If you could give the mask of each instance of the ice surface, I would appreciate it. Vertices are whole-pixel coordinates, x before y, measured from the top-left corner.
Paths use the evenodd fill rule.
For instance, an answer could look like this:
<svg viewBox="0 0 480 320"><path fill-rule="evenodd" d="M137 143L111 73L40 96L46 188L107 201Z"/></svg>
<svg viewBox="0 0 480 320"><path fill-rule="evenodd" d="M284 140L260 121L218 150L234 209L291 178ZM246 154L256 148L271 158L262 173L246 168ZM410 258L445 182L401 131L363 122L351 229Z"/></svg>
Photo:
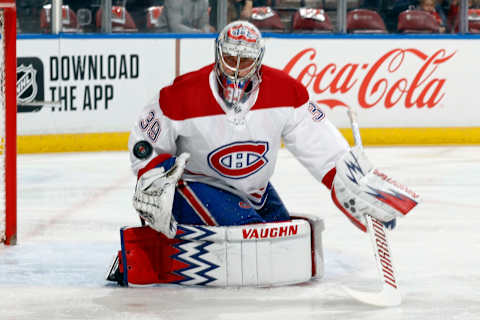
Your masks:
<svg viewBox="0 0 480 320"><path fill-rule="evenodd" d="M319 215L324 218L326 226L324 237L326 273L322 280L287 287L226 289L169 287L120 288L103 281L106 269L114 253L119 247L119 227L127 225L138 225L138 220L131 206L131 198L135 180L130 171L127 152L24 155L19 157L18 246L0 248L0 319L192 319L196 320L275 319L346 319L392 320L401 319L455 320L480 319L480 147L451 147L366 148L367 154L378 167L407 185L423 197L424 203L408 217L398 221L398 228L390 234L393 257L403 298L403 305L393 308L376 308L356 302L339 288L344 285L364 290L378 290L377 275L368 238L358 231L331 203L327 190L310 176L286 150L281 151L273 182L290 211Z"/></svg>

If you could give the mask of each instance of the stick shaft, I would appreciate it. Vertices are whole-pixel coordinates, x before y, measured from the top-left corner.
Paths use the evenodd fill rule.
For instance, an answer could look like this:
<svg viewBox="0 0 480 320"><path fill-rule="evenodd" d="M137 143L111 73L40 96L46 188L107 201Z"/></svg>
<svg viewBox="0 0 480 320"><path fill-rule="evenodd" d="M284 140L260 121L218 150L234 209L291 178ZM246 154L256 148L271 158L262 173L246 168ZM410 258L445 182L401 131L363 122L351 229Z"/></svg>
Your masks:
<svg viewBox="0 0 480 320"><path fill-rule="evenodd" d="M351 127L355 145L359 146L363 151L363 145L362 141L358 124L356 111L351 107L349 105L347 111L349 118Z"/></svg>
<svg viewBox="0 0 480 320"><path fill-rule="evenodd" d="M389 297L394 304L400 304L401 300L401 296L398 292L395 269L393 265L387 231L382 222L379 221L366 214L367 232L370 238L379 276L383 284L383 294ZM358 123L356 111L351 107L347 106L347 111L355 144L363 151L363 146Z"/></svg>

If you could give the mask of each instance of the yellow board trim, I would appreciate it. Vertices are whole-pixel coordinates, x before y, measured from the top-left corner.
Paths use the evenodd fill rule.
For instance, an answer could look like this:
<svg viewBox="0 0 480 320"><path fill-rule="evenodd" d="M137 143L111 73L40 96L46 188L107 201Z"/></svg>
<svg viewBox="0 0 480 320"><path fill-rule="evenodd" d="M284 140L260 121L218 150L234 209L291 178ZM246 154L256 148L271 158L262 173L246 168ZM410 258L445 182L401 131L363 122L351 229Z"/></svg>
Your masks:
<svg viewBox="0 0 480 320"><path fill-rule="evenodd" d="M94 133L72 134L37 135L19 136L18 139L18 153L22 154L52 152L81 152L104 151L114 151L127 150L129 132L114 132L112 133Z"/></svg>
<svg viewBox="0 0 480 320"><path fill-rule="evenodd" d="M444 127L442 128L364 128L360 129L363 144L371 146L402 145L471 145L480 144L480 127ZM350 128L346 129L340 129L341 132L349 142L353 146L353 136Z"/></svg>
<svg viewBox="0 0 480 320"><path fill-rule="evenodd" d="M448 128L364 128L360 129L364 146L405 145L461 145L463 144L474 145L480 144L480 127L452 127ZM58 152L82 152L105 151L118 151L127 150L129 132L114 132L112 133L57 134L53 135L31 135L18 137L18 153L24 154L33 153ZM350 144L353 144L353 137L350 129L340 129L341 133L343 134Z"/></svg>

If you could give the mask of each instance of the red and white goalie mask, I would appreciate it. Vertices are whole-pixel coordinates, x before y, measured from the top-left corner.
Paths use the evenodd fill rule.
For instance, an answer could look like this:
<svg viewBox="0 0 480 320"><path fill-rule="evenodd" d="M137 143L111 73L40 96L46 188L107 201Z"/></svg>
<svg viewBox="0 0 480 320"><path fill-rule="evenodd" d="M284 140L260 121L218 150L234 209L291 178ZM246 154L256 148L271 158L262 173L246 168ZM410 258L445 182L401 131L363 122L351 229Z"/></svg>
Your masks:
<svg viewBox="0 0 480 320"><path fill-rule="evenodd" d="M260 31L252 24L246 21L237 21L229 24L221 31L216 41L215 64L215 72L217 77L219 93L225 102L227 107L233 112L237 114L243 114L247 112L243 104L253 92L257 90L261 81L260 70L265 48L264 44Z"/></svg>

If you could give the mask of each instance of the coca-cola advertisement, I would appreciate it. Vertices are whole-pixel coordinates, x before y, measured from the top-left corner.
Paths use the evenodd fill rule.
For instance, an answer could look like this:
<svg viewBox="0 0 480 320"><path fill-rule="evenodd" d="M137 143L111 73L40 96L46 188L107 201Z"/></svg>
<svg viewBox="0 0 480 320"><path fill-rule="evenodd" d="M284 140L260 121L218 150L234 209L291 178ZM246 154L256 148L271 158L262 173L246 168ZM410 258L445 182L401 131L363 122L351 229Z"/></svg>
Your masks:
<svg viewBox="0 0 480 320"><path fill-rule="evenodd" d="M311 98L336 125L347 129L349 125L344 106L349 105L357 109L360 126L376 128L476 127L480 126L480 102L475 97L480 69L480 46L476 46L476 40L444 39L397 39L393 38L375 39L315 38L267 38L264 64L281 69L300 81L308 88ZM181 73L191 71L213 61L213 46L208 39L182 39ZM188 54L192 52L199 53L194 55Z"/></svg>
<svg viewBox="0 0 480 320"><path fill-rule="evenodd" d="M424 39L388 38L343 38L306 36L301 37L267 38L264 64L283 70L306 86L315 105L316 115L328 117L337 127L350 128L345 106L351 106L357 109L360 128L439 128L438 136L443 135L445 127L480 128L480 103L476 95L480 72L480 47L477 39L429 38ZM36 57L45 67L37 72L44 73L44 105L35 112L20 112L19 135L89 132L129 132L132 116L158 93L159 88L170 83L176 74L181 74L198 69L214 61L214 37L202 38L183 38L179 41L170 38L134 39L70 39L50 40L20 39L17 44L19 53L27 57ZM28 82L23 81L19 98L28 98ZM30 75L31 71L26 63L18 72ZM424 134L409 129L412 135ZM458 133L468 138L471 134Z"/></svg>
<svg viewBox="0 0 480 320"><path fill-rule="evenodd" d="M332 63L323 66L312 61L318 53L314 47L302 50L290 60L283 70L302 82L314 93L317 102L331 108L339 106L345 106L347 97L343 96L351 91L355 91L359 107L367 109L377 106L382 106L388 109L397 106L424 108L422 107L432 108L438 105L445 95L443 88L446 82L446 78L436 78L434 74L439 65L451 59L456 53L446 54L446 50L441 49L430 55L414 48L399 48L388 51L372 63L347 63L343 65ZM407 74L402 74L401 69L410 54L424 62L411 80ZM322 99L323 93L335 96L335 98ZM360 76L360 70L365 70L365 75ZM392 79L398 71L398 79Z"/></svg>
<svg viewBox="0 0 480 320"><path fill-rule="evenodd" d="M476 75L480 71L473 54L471 42L423 40L345 40L314 39L310 40L298 39L271 39L268 43L266 52L265 63L282 69L294 78L299 80L308 88L312 100L316 101L329 118L342 127L348 127L348 121L344 110L347 105L357 108L361 125L365 127L430 127L479 126L480 120L479 103L477 99L470 98L475 91Z"/></svg>

